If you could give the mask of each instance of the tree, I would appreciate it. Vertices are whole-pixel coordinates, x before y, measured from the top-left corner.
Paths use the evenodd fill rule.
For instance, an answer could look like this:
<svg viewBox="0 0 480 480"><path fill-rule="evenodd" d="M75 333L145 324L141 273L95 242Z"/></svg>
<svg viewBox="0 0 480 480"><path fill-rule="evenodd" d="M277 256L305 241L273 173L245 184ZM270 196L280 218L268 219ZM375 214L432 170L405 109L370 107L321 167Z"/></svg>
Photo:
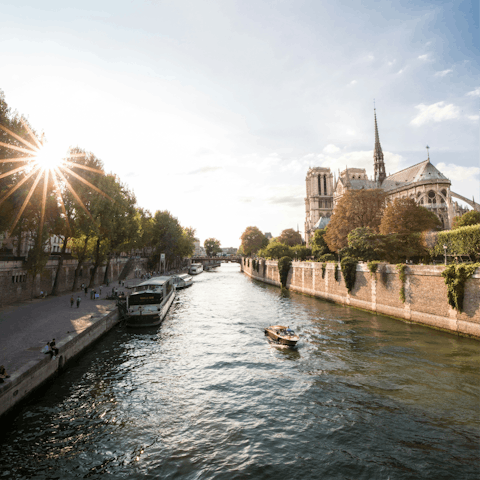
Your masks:
<svg viewBox="0 0 480 480"><path fill-rule="evenodd" d="M453 220L452 230L462 227L480 224L480 212L475 211L471 210L460 216L455 217Z"/></svg>
<svg viewBox="0 0 480 480"><path fill-rule="evenodd" d="M327 229L325 228L323 229L316 229L312 238L310 241L310 245L313 255L317 258L328 253L332 253L329 248L325 240L325 236Z"/></svg>
<svg viewBox="0 0 480 480"><path fill-rule="evenodd" d="M293 247L291 247L293 253L295 258L301 261L304 261L307 257L311 256L312 252L311 249L303 245L296 245Z"/></svg>
<svg viewBox="0 0 480 480"><path fill-rule="evenodd" d="M357 227L370 227L376 232L378 231L385 206L386 194L382 189L363 189L361 190L351 190L346 192L337 204L328 226L325 238L327 244L330 249L335 252L348 245L348 234Z"/></svg>
<svg viewBox="0 0 480 480"><path fill-rule="evenodd" d="M214 256L222 251L220 247L220 241L214 238L209 238L205 240L204 245L205 250L207 256Z"/></svg>
<svg viewBox="0 0 480 480"><path fill-rule="evenodd" d="M421 232L431 230L439 230L441 227L441 223L437 216L432 212L421 206L416 204L415 200L411 198L396 198L393 202L389 203L385 209L380 226L380 232L383 234L390 234L394 233L401 234L408 234Z"/></svg>
<svg viewBox="0 0 480 480"><path fill-rule="evenodd" d="M287 256L293 258L294 254L293 249L287 245L281 243L274 238L267 246L258 251L258 255L264 258L273 259L278 259Z"/></svg>
<svg viewBox="0 0 480 480"><path fill-rule="evenodd" d="M279 242L289 246L302 245L303 241L301 236L300 233L291 228L290 229L286 229L282 231L280 235L277 239Z"/></svg>
<svg viewBox="0 0 480 480"><path fill-rule="evenodd" d="M382 236L374 232L373 228L367 227L360 227L351 231L348 235L348 246L340 250L341 256L348 256L360 260L365 261L380 260L380 252L383 250L384 244Z"/></svg>
<svg viewBox="0 0 480 480"><path fill-rule="evenodd" d="M251 226L244 231L240 238L242 242L241 241L241 246L243 250L244 254L248 256L258 252L259 249L268 245L268 239L257 227Z"/></svg>

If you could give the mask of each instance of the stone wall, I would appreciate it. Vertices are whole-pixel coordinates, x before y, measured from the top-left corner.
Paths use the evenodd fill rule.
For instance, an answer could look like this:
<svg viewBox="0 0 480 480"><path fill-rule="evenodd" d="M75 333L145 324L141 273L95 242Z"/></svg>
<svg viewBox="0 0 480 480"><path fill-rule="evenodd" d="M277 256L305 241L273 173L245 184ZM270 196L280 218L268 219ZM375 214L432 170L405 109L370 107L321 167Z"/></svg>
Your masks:
<svg viewBox="0 0 480 480"><path fill-rule="evenodd" d="M47 264L42 274L38 274L34 280L27 273L24 262L20 261L4 261L0 262L0 307L17 301L21 301L30 299L32 294L32 281L33 283L33 297L39 296L41 291L51 294L58 264L58 259L50 259ZM59 293L67 292L71 291L73 285L75 272L77 265L77 260L71 259L64 261L59 280ZM111 260L109 268L109 280L113 282L117 280L124 266L128 260L128 257L118 257ZM82 270L82 276L79 277L78 286L84 283L88 286L90 279L91 263L84 263ZM106 265L98 268L95 277L95 286L103 283ZM133 270L130 276L133 277Z"/></svg>
<svg viewBox="0 0 480 480"><path fill-rule="evenodd" d="M448 331L480 338L480 269L467 281L465 291L464 312L459 313L447 304L447 287L442 276L443 266L412 265L407 267L405 288L406 302L402 302L399 295L401 282L395 265L383 265L376 274L371 274L366 264L357 264L355 285L350 295L347 291L339 265L338 267L338 282L335 278L335 264L327 263L324 278L322 278L322 264L313 262L293 262L287 281L287 288L294 291L311 295L324 299L430 326ZM252 278L281 287L277 265L277 261L268 261L260 260L258 270L252 268L252 259L244 258L241 266L243 271Z"/></svg>

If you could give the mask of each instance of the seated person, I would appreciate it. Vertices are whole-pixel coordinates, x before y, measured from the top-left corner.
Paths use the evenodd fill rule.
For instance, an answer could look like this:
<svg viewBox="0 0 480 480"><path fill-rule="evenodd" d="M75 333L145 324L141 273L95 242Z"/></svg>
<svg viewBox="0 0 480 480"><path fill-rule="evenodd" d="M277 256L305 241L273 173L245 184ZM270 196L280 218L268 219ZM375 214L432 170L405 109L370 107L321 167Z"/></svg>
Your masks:
<svg viewBox="0 0 480 480"><path fill-rule="evenodd" d="M286 334L289 335L293 335L295 334L293 330L288 326L286 330Z"/></svg>
<svg viewBox="0 0 480 480"><path fill-rule="evenodd" d="M4 366L2 365L0 365L0 383L3 383L5 378L10 378L10 375L8 375Z"/></svg>

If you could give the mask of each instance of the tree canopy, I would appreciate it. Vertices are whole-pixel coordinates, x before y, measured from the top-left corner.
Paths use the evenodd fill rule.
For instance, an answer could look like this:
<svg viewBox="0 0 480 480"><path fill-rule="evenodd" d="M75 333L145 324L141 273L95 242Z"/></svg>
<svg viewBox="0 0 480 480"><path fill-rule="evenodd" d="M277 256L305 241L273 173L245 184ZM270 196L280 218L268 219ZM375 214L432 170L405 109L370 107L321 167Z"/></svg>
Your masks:
<svg viewBox="0 0 480 480"><path fill-rule="evenodd" d="M245 229L240 238L241 240L241 246L244 254L248 256L257 253L259 249L268 245L268 239L256 226L250 226Z"/></svg>
<svg viewBox="0 0 480 480"><path fill-rule="evenodd" d="M480 224L480 212L472 210L467 212L461 216L455 217L453 220L453 224L452 229L456 229L458 228Z"/></svg>
<svg viewBox="0 0 480 480"><path fill-rule="evenodd" d="M328 245L325 239L325 235L327 230L326 228L322 229L316 229L312 238L310 241L310 245L312 253L317 258L323 255L327 254L332 253L328 246Z"/></svg>
<svg viewBox="0 0 480 480"><path fill-rule="evenodd" d="M204 246L206 253L207 256L213 256L222 251L220 247L220 241L214 238L209 238L204 241Z"/></svg>
<svg viewBox="0 0 480 480"><path fill-rule="evenodd" d="M348 245L348 234L357 227L371 227L373 231L378 232L383 212L385 207L386 193L380 189L364 189L362 190L351 190L346 192L339 200L329 223L325 237L326 242L331 251L336 252Z"/></svg>
<svg viewBox="0 0 480 480"><path fill-rule="evenodd" d="M279 242L289 246L302 245L303 241L301 236L300 233L291 228L282 231L280 235L277 239Z"/></svg>

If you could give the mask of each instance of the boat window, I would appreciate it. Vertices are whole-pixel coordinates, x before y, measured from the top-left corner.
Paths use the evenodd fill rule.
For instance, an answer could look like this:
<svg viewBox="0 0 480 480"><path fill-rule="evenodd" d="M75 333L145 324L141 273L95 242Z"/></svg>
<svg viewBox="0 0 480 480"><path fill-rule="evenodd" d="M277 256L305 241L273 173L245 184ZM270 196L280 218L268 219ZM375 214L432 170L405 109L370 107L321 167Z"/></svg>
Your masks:
<svg viewBox="0 0 480 480"><path fill-rule="evenodd" d="M158 304L162 302L163 296L161 293L147 293L149 294L131 295L129 298L129 306L141 305L145 305Z"/></svg>

